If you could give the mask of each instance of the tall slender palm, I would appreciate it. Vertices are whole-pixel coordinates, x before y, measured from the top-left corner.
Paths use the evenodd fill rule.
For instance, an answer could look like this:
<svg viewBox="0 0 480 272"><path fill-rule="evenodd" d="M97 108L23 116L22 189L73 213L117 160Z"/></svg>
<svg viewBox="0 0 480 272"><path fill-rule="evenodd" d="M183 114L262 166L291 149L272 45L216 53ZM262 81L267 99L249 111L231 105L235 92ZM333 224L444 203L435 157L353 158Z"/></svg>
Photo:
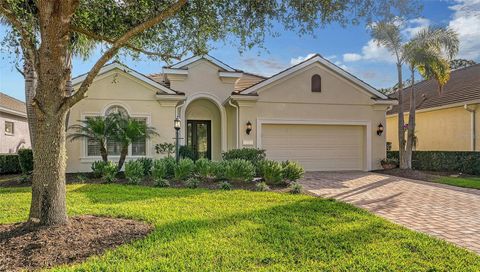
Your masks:
<svg viewBox="0 0 480 272"><path fill-rule="evenodd" d="M106 117L102 116L97 116L89 118L80 121L79 120L80 124L73 125L69 127L69 130L75 131L66 137L72 141L79 139L86 139L95 142L99 144L100 153L103 161L106 162L108 161L107 140L111 139L116 130L116 125L114 117L110 115Z"/></svg>
<svg viewBox="0 0 480 272"><path fill-rule="evenodd" d="M408 168L408 159L405 153L406 142L405 137L405 132L403 108L403 95L401 90L403 89L402 68L405 58L404 53L404 49L401 35L401 31L398 23L391 21L393 22L380 22L372 25L371 34L374 40L380 45L385 47L395 56L396 60L397 74L398 82L396 86L398 87L397 91L398 95L398 136L399 148L400 168L404 169Z"/></svg>
<svg viewBox="0 0 480 272"><path fill-rule="evenodd" d="M411 169L412 153L412 149L415 136L415 109L416 105L415 100L414 86L415 78L415 70L418 70L423 77L427 79L435 79L439 84L440 91L449 78L450 70L448 64L448 60L452 58L458 51L458 39L457 35L453 30L442 28L427 28L418 32L409 42L402 42L401 30L398 22L381 22L372 26L372 37L378 44L387 48L396 58L396 62L398 78L398 133L400 164L400 168L405 169ZM412 73L410 82L411 88L408 130L407 140L405 134L404 105L403 96L402 65L407 62Z"/></svg>
<svg viewBox="0 0 480 272"><path fill-rule="evenodd" d="M443 87L448 81L450 77L450 60L458 53L459 47L458 35L452 29L438 28L425 28L416 34L414 38L404 46L404 53L407 64L408 62L411 75L411 83L408 131L406 149L406 157L411 158L413 148L415 144L415 132L416 102L414 86L415 78L415 69L419 72L421 76L427 79L433 79L437 81L440 94L442 91ZM411 169L411 159L409 159L407 167Z"/></svg>
<svg viewBox="0 0 480 272"><path fill-rule="evenodd" d="M153 136L158 135L154 128L149 126L144 122L131 117L120 114L114 114L117 126L116 126L113 138L121 144L120 156L118 164L119 172L123 165L128 154L128 147L134 142L151 138Z"/></svg>

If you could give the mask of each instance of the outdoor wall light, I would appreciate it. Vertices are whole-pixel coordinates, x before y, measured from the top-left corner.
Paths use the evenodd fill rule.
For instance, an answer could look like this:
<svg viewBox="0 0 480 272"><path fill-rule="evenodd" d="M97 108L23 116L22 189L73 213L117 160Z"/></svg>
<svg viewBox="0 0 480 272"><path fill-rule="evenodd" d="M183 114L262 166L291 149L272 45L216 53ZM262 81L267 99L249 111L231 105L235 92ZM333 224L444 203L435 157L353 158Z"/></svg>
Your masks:
<svg viewBox="0 0 480 272"><path fill-rule="evenodd" d="M382 124L381 123L378 125L377 134L379 136L381 136L384 130L384 128Z"/></svg>
<svg viewBox="0 0 480 272"><path fill-rule="evenodd" d="M250 135L250 133L252 130L252 124L249 120L246 124L246 134L249 135Z"/></svg>
<svg viewBox="0 0 480 272"><path fill-rule="evenodd" d="M177 116L174 121L174 126L175 130L178 130L176 131L180 130L181 126L181 119Z"/></svg>

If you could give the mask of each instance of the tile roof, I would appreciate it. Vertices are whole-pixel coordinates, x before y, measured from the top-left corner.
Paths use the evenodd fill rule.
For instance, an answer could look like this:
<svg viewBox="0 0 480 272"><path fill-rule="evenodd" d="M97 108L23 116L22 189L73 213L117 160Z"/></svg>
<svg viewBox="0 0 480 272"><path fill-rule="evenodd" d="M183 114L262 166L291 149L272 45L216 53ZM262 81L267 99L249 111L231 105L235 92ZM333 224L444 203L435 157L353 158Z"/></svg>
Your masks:
<svg viewBox="0 0 480 272"><path fill-rule="evenodd" d="M480 64L476 64L471 66L455 70L451 72L450 79L443 88L442 93L439 93L438 89L438 85L435 80L426 80L415 84L414 87L416 94L417 110L445 106L475 100L480 100ZM411 91L410 87L403 88L404 112L409 111L410 103L409 99ZM398 113L398 106L394 106L387 114L391 114ZM392 98L398 98L398 92L389 96Z"/></svg>
<svg viewBox="0 0 480 272"><path fill-rule="evenodd" d="M239 93L243 90L257 83L266 79L267 78L262 76L249 73L243 72L243 75L235 82L234 91L235 93ZM169 87L169 83L164 81L164 77L162 73L154 73L156 74L152 74L148 75L149 78L159 83L168 87Z"/></svg>
<svg viewBox="0 0 480 272"><path fill-rule="evenodd" d="M26 113L26 106L25 102L19 100L0 92L0 107L6 108L10 110L17 111L22 113Z"/></svg>

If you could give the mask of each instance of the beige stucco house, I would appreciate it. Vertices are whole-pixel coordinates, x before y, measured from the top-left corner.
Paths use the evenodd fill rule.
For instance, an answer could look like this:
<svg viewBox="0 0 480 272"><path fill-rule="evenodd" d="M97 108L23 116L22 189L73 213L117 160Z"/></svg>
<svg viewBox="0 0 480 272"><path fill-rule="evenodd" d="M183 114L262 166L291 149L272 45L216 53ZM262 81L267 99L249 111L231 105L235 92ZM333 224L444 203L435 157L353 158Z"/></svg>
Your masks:
<svg viewBox="0 0 480 272"><path fill-rule="evenodd" d="M434 80L425 80L415 84L416 104L416 125L415 132L417 139L417 143L415 149L419 151L480 151L480 141L477 139L480 132L480 118L477 117L480 103L480 64L476 64L468 67L462 68L452 71L450 79L443 88L441 94L438 90L438 83ZM387 114L387 142L391 143L392 150L398 151L398 107L394 106ZM410 100L411 88L407 87L403 89L405 121L408 124L408 111L410 107ZM399 93L395 93L391 97L396 98Z"/></svg>
<svg viewBox="0 0 480 272"><path fill-rule="evenodd" d="M16 153L21 148L30 148L30 138L27 119L26 106L24 102L16 99L0 92L0 126L3 130L0 134L0 153Z"/></svg>
<svg viewBox="0 0 480 272"><path fill-rule="evenodd" d="M163 156L155 153L154 144L174 141L175 132L172 121L178 116L182 119L181 143L194 149L199 156L219 160L223 151L236 148L253 147L265 149L269 158L277 160L292 160L300 162L307 170L370 170L379 168L379 161L385 157L385 134L377 135L378 125L385 125L385 115L388 108L397 101L389 99L370 86L318 55L268 78L261 77L235 69L209 55L192 57L170 66L164 67L162 73L145 76L119 63L113 63L104 67L91 86L87 98L75 105L70 114L70 125L89 116L104 115L111 111L126 111L130 116L141 119L157 129L159 136L146 141L132 144L128 158ZM85 141L68 142L68 172L89 171L92 162L100 159L96 144ZM109 144L110 159L116 160L118 149L114 143ZM78 88L85 76L74 78L74 87ZM247 124L251 124L252 130L247 132Z"/></svg>

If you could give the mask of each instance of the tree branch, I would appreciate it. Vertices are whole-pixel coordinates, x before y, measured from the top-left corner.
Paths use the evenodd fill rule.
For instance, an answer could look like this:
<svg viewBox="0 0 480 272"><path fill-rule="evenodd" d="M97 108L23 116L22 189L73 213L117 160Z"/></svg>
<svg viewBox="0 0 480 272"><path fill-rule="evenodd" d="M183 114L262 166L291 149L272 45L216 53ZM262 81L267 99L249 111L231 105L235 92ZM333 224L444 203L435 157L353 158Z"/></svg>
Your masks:
<svg viewBox="0 0 480 272"><path fill-rule="evenodd" d="M148 51L141 48L135 46L129 43L128 43L124 46L134 51L150 56L155 56L160 57L164 59L179 59L180 57L181 56L166 54L159 52ZM106 43L114 44L115 40L111 39L89 31L87 30L73 26L69 28L73 31L86 36L94 40L108 42Z"/></svg>
<svg viewBox="0 0 480 272"><path fill-rule="evenodd" d="M134 27L113 42L111 46L100 58L91 69L79 88L72 96L66 98L58 110L66 110L74 105L84 98L91 84L105 63L109 60L117 53L119 49L127 45L129 40L143 31L154 26L175 14L186 4L187 0L179 0L163 11L156 16Z"/></svg>
<svg viewBox="0 0 480 272"><path fill-rule="evenodd" d="M36 48L33 39L32 34L27 31L21 22L17 19L16 15L12 12L8 6L7 2L4 0L0 0L0 13L4 15L7 21L12 25L15 30L19 32L21 37L20 39L20 43L23 49L24 54L26 54L25 58L28 58L34 62L32 63L36 63Z"/></svg>

